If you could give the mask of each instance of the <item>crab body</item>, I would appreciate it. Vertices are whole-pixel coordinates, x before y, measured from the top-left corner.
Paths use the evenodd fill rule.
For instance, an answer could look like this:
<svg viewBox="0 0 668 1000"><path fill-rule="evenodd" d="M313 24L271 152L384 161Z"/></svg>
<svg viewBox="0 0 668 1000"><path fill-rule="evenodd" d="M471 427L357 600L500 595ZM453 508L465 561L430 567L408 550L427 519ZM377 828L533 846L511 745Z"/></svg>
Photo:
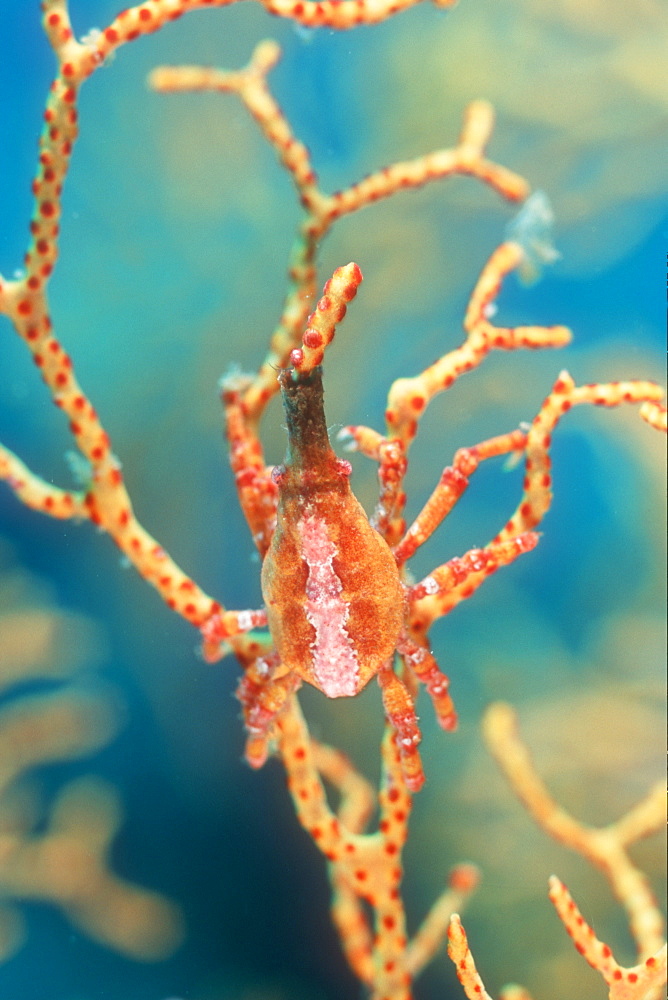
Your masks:
<svg viewBox="0 0 668 1000"><path fill-rule="evenodd" d="M273 475L279 491L276 528L262 568L262 590L274 645L284 665L329 697L355 696L394 654L404 618L405 596L395 558L385 540L370 526L366 513L353 494L349 484L350 464L337 458L330 445L324 416L321 371L318 367L306 377L295 378L291 370L281 373L280 382L288 424L288 452L284 466L278 467Z"/></svg>
<svg viewBox="0 0 668 1000"><path fill-rule="evenodd" d="M519 429L459 450L409 528L403 520L406 453L428 400L481 360L492 344L505 347L555 345L568 336L562 328L492 328L483 310L507 269L519 262L513 244L503 245L474 292L475 309L467 320L468 335L465 344L415 378L396 381L387 400L387 437L361 426L344 429L356 449L379 462L380 497L372 525L350 489L350 465L336 456L330 444L324 410L321 365L324 353L363 276L354 262L336 270L310 316L299 348L281 336L261 371L276 372L275 363L291 363L277 375L287 420L288 446L285 462L272 470L264 464L256 423L260 410L252 382L234 372L222 384L231 460L241 504L263 562L261 583L265 607L257 611L230 612L217 608L202 625L203 655L211 663L233 648L244 669L237 690L247 731L246 758L253 767L260 767L281 737L280 716L303 681L332 698L357 695L374 675L379 683L388 730L399 757L402 779L407 791L417 792L424 782L415 698L421 685L432 700L438 723L446 732L455 729L458 718L449 691L449 682L430 650L427 635L430 624L472 595L489 575L535 546L539 536L530 529L543 514L533 517L538 500L525 501L495 540L440 565L419 583L404 582L404 566L455 506L482 460L526 451L530 435ZM549 458L535 446L528 489L542 497L549 488ZM270 634L241 640L240 635L268 623ZM540 424L536 433L544 451L550 436ZM558 413L564 412L561 394Z"/></svg>

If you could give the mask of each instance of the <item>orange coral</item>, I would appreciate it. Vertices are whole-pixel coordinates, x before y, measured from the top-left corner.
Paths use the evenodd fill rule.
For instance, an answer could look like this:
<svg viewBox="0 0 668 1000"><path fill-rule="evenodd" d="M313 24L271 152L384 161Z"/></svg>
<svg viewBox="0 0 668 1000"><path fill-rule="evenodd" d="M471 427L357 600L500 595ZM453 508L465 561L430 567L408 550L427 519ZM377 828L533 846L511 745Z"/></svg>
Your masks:
<svg viewBox="0 0 668 1000"><path fill-rule="evenodd" d="M499 326L492 322L496 299L509 273L530 271L553 255L545 238L545 202L528 199L528 182L485 156L493 125L492 106L480 100L469 104L456 146L388 165L340 191L324 193L307 147L298 139L268 87L267 76L281 54L273 42L262 42L245 68L233 72L192 67L161 68L151 76L152 86L163 91L209 90L238 94L293 182L303 210L288 269L288 289L266 358L254 375L227 375L221 388L231 460L240 503L262 562L264 609L231 611L205 592L138 522L108 435L51 323L46 292L57 261L61 199L78 130L77 105L80 86L122 45L153 32L193 9L227 5L228 0L154 0L121 12L109 26L80 43L73 36L66 0L43 0L44 26L59 65L46 107L34 192L35 202L24 275L0 282L0 307L26 345L87 466L87 481L81 491L63 490L41 479L8 449L0 448L0 475L23 503L56 518L89 520L108 533L138 571L172 609L201 631L205 658L211 662L234 650L243 670L238 692L248 733L247 759L258 767L275 747L284 763L299 820L330 863L334 919L351 967L377 1000L409 1000L414 978L442 941L449 912L476 887L475 870L461 865L417 933L409 941L400 887L411 796L424 783L414 699L420 682L427 688L442 729L453 729L457 719L447 680L429 649L428 632L433 623L475 592L490 574L536 547L536 531L552 501L551 436L561 417L578 403L611 406L640 402L642 418L655 429L666 428L661 389L646 380L578 386L563 372L528 428L513 428L458 451L411 525L405 524L407 457L429 403L482 363L491 351L565 346L571 334L564 326ZM520 221L484 266L465 311L463 342L417 374L396 380L388 393L384 432L361 426L346 427L340 439L378 463L379 500L369 520L348 487L349 464L336 457L329 440L323 406L320 365L362 277L356 263L337 270L314 307L317 251L335 221L387 198L454 175L474 176L510 202L525 202ZM408 575L407 563L460 501L481 462L505 455L525 460L524 491L517 508L492 540L444 563L415 583ZM374 801L367 785L341 755L310 738L294 693L305 680L330 697L355 696L374 675L380 682L387 721L376 833L366 831ZM343 29L384 20L416 1L260 0L265 10L304 25ZM288 454L284 466L272 468L265 460L258 427L269 401L280 390L288 417ZM460 924L454 919L449 936L461 980L470 995L485 996ZM606 954L603 975L631 985L662 974L659 960L649 955L643 972L622 969ZM569 911L564 921L577 939L575 910L555 883L554 900ZM585 931L581 949L598 963L604 949ZM601 831L586 840L590 858L602 864ZM64 892L74 892L80 859L66 868ZM328 804L323 778L341 794L337 812ZM92 869L101 881L99 858L109 840L99 835ZM552 820L525 796L547 829ZM105 883L111 913L115 888Z"/></svg>

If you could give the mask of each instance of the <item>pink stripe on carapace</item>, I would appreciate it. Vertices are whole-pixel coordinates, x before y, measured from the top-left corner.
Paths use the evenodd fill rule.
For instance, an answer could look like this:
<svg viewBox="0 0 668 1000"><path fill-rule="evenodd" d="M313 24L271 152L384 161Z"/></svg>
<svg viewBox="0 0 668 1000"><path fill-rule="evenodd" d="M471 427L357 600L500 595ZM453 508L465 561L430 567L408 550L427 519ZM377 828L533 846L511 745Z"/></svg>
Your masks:
<svg viewBox="0 0 668 1000"><path fill-rule="evenodd" d="M329 537L326 522L311 513L298 521L298 530L302 543L302 556L308 567L305 612L308 620L315 630L315 637L311 647L313 658L313 670L322 691L329 697L352 696L358 692L359 668L357 655L345 626L348 618L348 604L341 597L343 586L333 566L333 559L338 550Z"/></svg>

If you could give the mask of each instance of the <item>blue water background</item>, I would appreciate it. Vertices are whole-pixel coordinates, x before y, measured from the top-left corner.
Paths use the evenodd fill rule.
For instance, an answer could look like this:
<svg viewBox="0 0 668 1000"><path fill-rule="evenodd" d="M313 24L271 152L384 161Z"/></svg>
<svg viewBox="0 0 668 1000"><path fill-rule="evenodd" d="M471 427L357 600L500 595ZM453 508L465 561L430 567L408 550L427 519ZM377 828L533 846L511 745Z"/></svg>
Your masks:
<svg viewBox="0 0 668 1000"><path fill-rule="evenodd" d="M346 185L387 163L453 144L467 100L488 97L499 111L489 155L548 192L556 211L555 242L563 256L534 287L509 279L499 302L499 323L568 323L576 341L567 351L495 356L430 406L411 460L409 516L416 513L456 449L531 419L562 366L583 382L636 376L662 380L668 204L665 180L668 126L662 43L668 43L662 6L615 4L605 15L555 2L464 0L452 13L421 6L384 25L343 34L301 31L249 5L189 14L163 31L127 46L86 84L81 99L81 130L64 196L61 253L50 295L55 328L113 440L140 520L197 582L231 607L259 607L259 568L237 504L223 444L216 380L233 362L248 370L259 364L282 301L286 263L299 213L289 181L239 102L226 95L159 96L148 91L145 75L161 61L241 66L261 37L276 37L285 52L270 81L298 137L308 144L325 191ZM518 979L545 1000L570 995L605 997L604 987L572 950L545 897L546 878L556 869L625 960L631 957L625 925L600 877L542 836L512 801L481 746L477 727L484 704L499 697L520 705L550 785L577 814L595 823L613 819L660 776L663 638L663 443L633 413L582 410L568 416L554 442L556 499L537 550L487 583L475 599L433 630L434 649L451 677L462 725L454 737L436 731L428 703L420 704L428 784L418 799L406 860L408 921L415 927L439 892L450 864L468 858L481 864L487 877L466 918L489 992ZM0 488L0 598L8 615L19 606L84 617L95 629L90 669L110 684L125 707L121 734L96 756L32 773L46 802L72 777L93 772L117 787L126 817L111 854L115 871L178 902L186 916L187 940L170 960L137 964L91 941L52 906L23 903L28 931L25 946L0 969L0 1000L357 1000L362 991L346 969L327 915L328 890L321 859L297 823L276 761L254 774L243 762L234 661L206 667L197 656L195 633L169 611L91 526L55 522L26 510ZM366 279L325 365L329 424L367 423L379 428L390 381L416 372L459 343L463 311L474 280L515 211L474 181L460 179L397 197L341 222L322 248L320 282L340 263L358 260ZM39 27L38 3L0 0L0 271L11 277L25 253L37 135L54 62ZM6 321L0 316L0 439L47 479L70 486L67 429ZM518 501L522 473L496 462L482 469L460 507L415 559L416 576L494 535ZM373 781L383 717L373 684L359 700L330 703L311 690L303 698L314 733L346 750ZM463 995L442 954L415 988L419 1000ZM77 34L108 24L118 9L104 0L72 0ZM279 408L271 406L264 436L269 461L280 461L285 439ZM363 458L354 458L354 488L371 511L376 472ZM656 880L662 845L650 842L639 855ZM80 640L72 625L67 636L74 652Z"/></svg>

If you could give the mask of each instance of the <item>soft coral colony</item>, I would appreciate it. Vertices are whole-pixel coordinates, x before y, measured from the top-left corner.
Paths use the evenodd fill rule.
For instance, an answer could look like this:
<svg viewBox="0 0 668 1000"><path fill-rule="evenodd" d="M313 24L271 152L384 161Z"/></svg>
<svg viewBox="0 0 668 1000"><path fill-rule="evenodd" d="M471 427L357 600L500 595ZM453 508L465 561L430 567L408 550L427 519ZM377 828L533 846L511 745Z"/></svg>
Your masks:
<svg viewBox="0 0 668 1000"><path fill-rule="evenodd" d="M421 683L427 690L441 728L451 731L458 721L447 678L433 657L427 636L433 623L475 592L490 574L533 549L552 498L550 436L572 406L640 404L640 415L657 430L667 426L661 391L654 383L636 380L578 386L562 371L530 425L457 450L414 522L406 525L404 484L410 448L430 401L483 362L491 351L565 346L571 334L564 326L499 326L492 322L495 302L506 276L552 254L543 232L549 211L541 195L529 195L528 182L485 155L493 126L493 109L482 100L468 106L457 145L383 168L341 191L323 192L315 166L271 93L267 77L281 55L276 43L259 43L247 66L234 72L189 66L159 68L150 76L153 88L165 92L204 90L238 95L293 182L302 213L288 269L288 291L264 361L255 375L229 374L221 383L227 438L239 501L262 562L263 609L232 611L204 592L138 522L108 436L53 328L47 301L48 283L57 259L61 194L77 134L77 100L80 86L118 48L197 8L227 5L215 0L153 0L122 12L108 27L79 42L72 33L66 0L45 0L44 25L59 66L47 103L34 188L35 205L22 277L0 283L0 306L28 347L89 468L88 481L82 491L62 490L41 479L8 449L0 448L0 473L21 502L53 517L90 520L106 532L171 608L201 631L204 655L211 662L233 651L243 669L238 691L247 732L246 759L257 768L274 752L283 761L298 818L329 862L333 916L347 960L376 1000L408 1000L414 978L440 945L452 914L476 885L476 872L463 864L452 871L451 884L409 942L400 890L401 862L412 798L424 782L415 698ZM338 219L391 196L457 175L473 176L509 201L525 205L509 239L494 250L475 284L464 318L462 342L423 371L398 380L389 389L383 432L364 426L347 426L339 437L378 464L379 500L370 520L350 489L350 466L331 447L323 405L322 363L363 277L355 262L336 269L316 302L318 246ZM417 583L407 575L407 563L461 499L481 462L501 456L525 461L524 494L491 541L435 568ZM383 780L377 797L342 754L313 740L298 707L297 690L306 681L330 697L354 696L376 676L387 721L382 748ZM629 913L642 958L638 968L623 970L587 928L563 886L554 881L551 896L577 947L610 985L610 997L649 997L665 979L665 956L656 955L661 928L651 896L642 895L641 914ZM261 1L266 10L304 25L343 29L383 20L410 3L304 2ZM628 880L616 880L627 845L656 827L654 797L639 822L619 821L605 865L619 899L627 906ZM271 467L265 460L258 430L268 401L280 391L289 430L285 463ZM595 848L569 825L530 805L536 776L509 766L518 791L542 827L599 864ZM485 996L459 921L450 928L451 952L468 997ZM323 779L341 792L336 812L329 805ZM508 738L496 742L499 759L514 755ZM378 830L366 830L376 805ZM340 348L353 356L354 342Z"/></svg>

